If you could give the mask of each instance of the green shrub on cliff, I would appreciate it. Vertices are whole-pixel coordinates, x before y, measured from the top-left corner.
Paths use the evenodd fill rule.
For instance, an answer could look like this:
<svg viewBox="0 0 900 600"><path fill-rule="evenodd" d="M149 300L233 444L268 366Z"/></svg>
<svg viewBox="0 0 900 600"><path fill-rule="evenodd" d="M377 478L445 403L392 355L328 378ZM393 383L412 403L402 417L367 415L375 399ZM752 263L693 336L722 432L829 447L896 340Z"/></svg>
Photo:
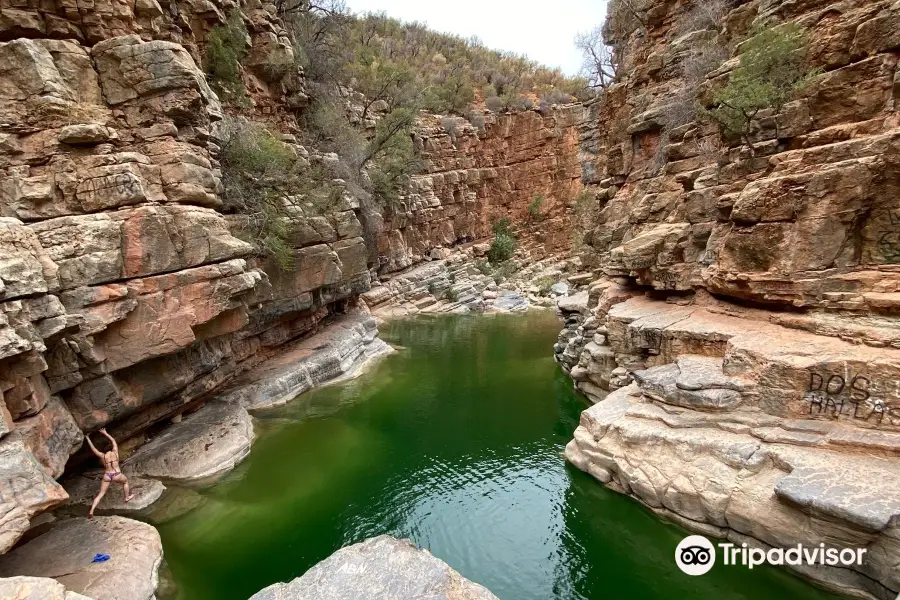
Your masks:
<svg viewBox="0 0 900 600"><path fill-rule="evenodd" d="M375 197L382 205L394 206L398 203L411 177L421 170L421 163L415 152L411 136L411 132L417 114L410 108L402 107L394 110L380 119L377 123L374 137L368 142L363 164L368 168L368 174Z"/></svg>
<svg viewBox="0 0 900 600"><path fill-rule="evenodd" d="M507 217L501 217L492 224L492 230L495 236L506 236L514 238L516 237L512 229L512 221Z"/></svg>
<svg viewBox="0 0 900 600"><path fill-rule="evenodd" d="M511 222L507 217L503 217L495 222L492 227L494 234L487 255L488 260L492 265L496 266L509 260L514 255L517 245L516 238L511 226Z"/></svg>
<svg viewBox="0 0 900 600"><path fill-rule="evenodd" d="M512 261L506 261L493 268L491 274L494 281L498 285L511 277L517 270L517 265Z"/></svg>
<svg viewBox="0 0 900 600"><path fill-rule="evenodd" d="M493 238L487 255L490 262L495 265L502 263L510 259L514 255L516 248L516 243L515 239L507 235L498 235Z"/></svg>
<svg viewBox="0 0 900 600"><path fill-rule="evenodd" d="M529 222L536 222L543 219L542 207L546 197L541 193L535 195L527 207L527 211Z"/></svg>
<svg viewBox="0 0 900 600"><path fill-rule="evenodd" d="M532 283L538 288L538 295L543 296L549 296L552 286L557 283L557 278L550 276L543 276Z"/></svg>
<svg viewBox="0 0 900 600"><path fill-rule="evenodd" d="M808 68L806 62L807 37L801 28L793 22L764 29L744 43L741 49L740 64L730 74L727 84L714 93L713 106L707 113L719 124L726 135L739 137L753 153L755 149L752 136L754 121L761 112L771 109L776 113L817 74L818 70ZM778 133L776 120L776 138Z"/></svg>
<svg viewBox="0 0 900 600"><path fill-rule="evenodd" d="M225 24L213 28L207 41L204 58L204 66L210 83L225 102L241 104L245 98L245 90L241 76L240 63L246 56L248 51L248 33L241 12L234 8L229 14Z"/></svg>
<svg viewBox="0 0 900 600"><path fill-rule="evenodd" d="M326 175L306 166L299 158L292 147L278 139L263 126L246 120L226 118L222 126L223 143L220 159L225 210L238 216L241 237L255 246L260 255L270 257L284 270L293 269L293 249L291 243L297 220L316 214L327 212L341 191Z"/></svg>

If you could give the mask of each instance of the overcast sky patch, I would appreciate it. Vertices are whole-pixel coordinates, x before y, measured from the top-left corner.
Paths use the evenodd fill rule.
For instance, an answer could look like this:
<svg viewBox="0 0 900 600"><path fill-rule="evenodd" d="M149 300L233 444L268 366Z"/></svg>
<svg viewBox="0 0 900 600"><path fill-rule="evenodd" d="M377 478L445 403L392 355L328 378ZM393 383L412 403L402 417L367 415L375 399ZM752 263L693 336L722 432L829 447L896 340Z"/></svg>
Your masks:
<svg viewBox="0 0 900 600"><path fill-rule="evenodd" d="M347 0L348 7L355 12L385 12L390 16L406 21L423 21L433 29L466 37L477 36L490 48L525 54L534 60L551 67L559 67L569 75L576 75L581 64L581 54L574 48L573 40L577 32L587 30L603 22L606 0L552 0L548 2L496 0Z"/></svg>

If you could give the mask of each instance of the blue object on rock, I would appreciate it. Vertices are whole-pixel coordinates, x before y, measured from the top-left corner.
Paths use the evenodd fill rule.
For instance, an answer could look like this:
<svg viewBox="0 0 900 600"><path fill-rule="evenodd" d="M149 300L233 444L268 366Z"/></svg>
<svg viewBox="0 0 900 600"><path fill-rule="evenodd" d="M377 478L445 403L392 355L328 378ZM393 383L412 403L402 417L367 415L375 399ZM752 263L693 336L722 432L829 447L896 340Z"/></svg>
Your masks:
<svg viewBox="0 0 900 600"><path fill-rule="evenodd" d="M108 561L111 557L107 554L97 553L94 557L92 561L92 563L100 563Z"/></svg>

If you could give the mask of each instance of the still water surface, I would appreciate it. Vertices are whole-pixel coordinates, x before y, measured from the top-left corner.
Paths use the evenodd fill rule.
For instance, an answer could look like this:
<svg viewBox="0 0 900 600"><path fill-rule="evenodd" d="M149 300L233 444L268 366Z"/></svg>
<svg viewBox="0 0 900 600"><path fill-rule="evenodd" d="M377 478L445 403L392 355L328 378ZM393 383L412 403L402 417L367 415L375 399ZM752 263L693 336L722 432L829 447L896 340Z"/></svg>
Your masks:
<svg viewBox="0 0 900 600"><path fill-rule="evenodd" d="M160 526L165 556L180 590L178 600L244 600L264 586L294 578L341 547L382 533L411 538L469 578L488 587L503 600L691 599L696 600L834 599L785 571L773 568L744 569L717 566L708 575L692 578L679 572L673 561L674 549L686 532L662 521L630 499L610 491L564 462L561 455L586 405L550 357L560 323L551 312L533 312L526 315L422 318L395 322L382 328L382 338L401 348L358 379L305 394L288 405L261 415L255 426L259 437L249 458L221 483L203 492L205 504L184 516Z"/></svg>

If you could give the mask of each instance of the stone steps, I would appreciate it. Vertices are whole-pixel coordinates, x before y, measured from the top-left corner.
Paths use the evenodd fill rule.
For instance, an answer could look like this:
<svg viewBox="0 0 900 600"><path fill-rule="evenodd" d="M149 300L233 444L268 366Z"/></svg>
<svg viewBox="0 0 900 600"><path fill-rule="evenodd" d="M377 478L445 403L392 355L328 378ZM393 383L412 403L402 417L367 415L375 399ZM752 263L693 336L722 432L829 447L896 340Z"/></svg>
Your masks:
<svg viewBox="0 0 900 600"><path fill-rule="evenodd" d="M756 545L781 547L802 544L868 548L870 559L852 571L816 567L803 573L837 590L864 590L866 597L894 600L900 585L900 451L900 349L855 343L813 332L844 332L853 326L870 329L890 323L890 318L860 318L843 321L825 314L773 313L705 299L671 302L655 300L609 284L592 295L587 316L573 312L554 349L558 361L596 404L585 412L565 455L572 463L612 488L632 495L656 511L694 530Z"/></svg>
<svg viewBox="0 0 900 600"><path fill-rule="evenodd" d="M681 524L708 535L710 525L719 537L745 536L750 543L786 548L797 543L870 549L867 559L855 574L871 597L892 600L900 583L895 566L900 555L896 522L900 514L900 467L896 458L865 454L852 454L815 445L820 433L803 430L804 422L794 423L800 430L785 429L792 423L784 421L770 427L751 426L753 415L744 415L745 422L722 420L722 415L687 411L683 414L648 399L636 384L615 391L582 415L581 423L566 450L567 460L611 487L630 494L661 514L676 516ZM849 575L822 569L810 575L821 581L845 581Z"/></svg>

